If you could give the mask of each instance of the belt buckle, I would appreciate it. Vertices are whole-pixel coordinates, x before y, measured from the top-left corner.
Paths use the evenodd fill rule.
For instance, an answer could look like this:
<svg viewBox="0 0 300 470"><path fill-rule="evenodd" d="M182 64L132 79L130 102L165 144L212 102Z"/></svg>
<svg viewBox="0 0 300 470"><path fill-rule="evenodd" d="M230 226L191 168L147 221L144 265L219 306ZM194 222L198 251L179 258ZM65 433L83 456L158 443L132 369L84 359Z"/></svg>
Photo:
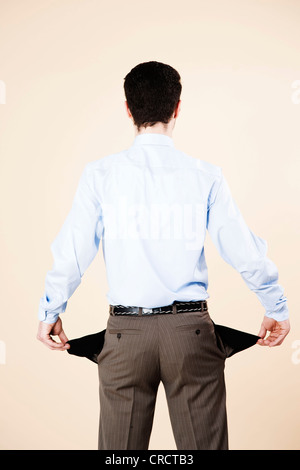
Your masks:
<svg viewBox="0 0 300 470"><path fill-rule="evenodd" d="M142 308L142 313L148 314L153 312L153 308Z"/></svg>

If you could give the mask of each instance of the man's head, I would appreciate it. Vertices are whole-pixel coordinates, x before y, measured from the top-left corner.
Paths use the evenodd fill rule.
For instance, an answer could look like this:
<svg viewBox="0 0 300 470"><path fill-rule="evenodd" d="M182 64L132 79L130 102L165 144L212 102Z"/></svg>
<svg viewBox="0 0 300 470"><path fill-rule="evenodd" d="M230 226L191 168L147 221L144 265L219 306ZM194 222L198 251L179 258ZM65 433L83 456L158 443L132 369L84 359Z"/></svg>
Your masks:
<svg viewBox="0 0 300 470"><path fill-rule="evenodd" d="M166 126L172 119L177 117L179 110L180 97L182 89L181 78L178 72L170 66L156 61L152 61L142 63L134 67L126 76L124 80L124 89L127 102L126 106L129 117L131 117L138 131L143 127L151 127L158 123L162 123Z"/></svg>

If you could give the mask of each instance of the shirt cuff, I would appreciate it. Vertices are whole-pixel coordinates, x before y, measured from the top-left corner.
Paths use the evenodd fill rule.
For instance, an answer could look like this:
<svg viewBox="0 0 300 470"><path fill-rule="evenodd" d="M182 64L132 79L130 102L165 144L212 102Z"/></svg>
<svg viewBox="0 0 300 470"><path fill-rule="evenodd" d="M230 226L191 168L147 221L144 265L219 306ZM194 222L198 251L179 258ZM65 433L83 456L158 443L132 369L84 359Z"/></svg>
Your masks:
<svg viewBox="0 0 300 470"><path fill-rule="evenodd" d="M60 313L63 313L66 309L67 305L67 301L62 304L58 306L56 305L61 302L57 300L52 302L49 302L45 294L40 300L39 308L38 313L38 319L48 324L54 324L57 320L59 316Z"/></svg>
<svg viewBox="0 0 300 470"><path fill-rule="evenodd" d="M286 302L284 302L280 308L275 312L266 311L265 316L269 318L271 318L277 321L283 321L289 319L289 312L288 307Z"/></svg>
<svg viewBox="0 0 300 470"><path fill-rule="evenodd" d="M40 321L41 321L48 324L52 324L56 323L57 319L58 319L59 315L58 313L54 313L42 311L39 311L38 317Z"/></svg>

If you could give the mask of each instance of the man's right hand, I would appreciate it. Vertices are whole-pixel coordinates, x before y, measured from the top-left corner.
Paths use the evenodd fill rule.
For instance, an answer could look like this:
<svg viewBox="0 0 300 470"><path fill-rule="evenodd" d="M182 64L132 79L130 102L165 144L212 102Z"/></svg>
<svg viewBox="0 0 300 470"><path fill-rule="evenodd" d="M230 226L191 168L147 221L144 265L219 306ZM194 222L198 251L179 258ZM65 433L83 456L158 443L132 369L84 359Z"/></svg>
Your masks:
<svg viewBox="0 0 300 470"><path fill-rule="evenodd" d="M290 324L289 320L279 321L269 318L265 316L261 325L260 330L258 334L261 338L256 343L262 346L269 346L271 347L281 345L290 330ZM267 337L268 331L269 335Z"/></svg>
<svg viewBox="0 0 300 470"><path fill-rule="evenodd" d="M48 324L44 322L40 321L38 328L37 339L41 341L45 345L52 350L64 351L71 346L67 343L68 339L64 332L62 325L62 321L59 317L55 324ZM58 336L60 342L55 341L51 336Z"/></svg>

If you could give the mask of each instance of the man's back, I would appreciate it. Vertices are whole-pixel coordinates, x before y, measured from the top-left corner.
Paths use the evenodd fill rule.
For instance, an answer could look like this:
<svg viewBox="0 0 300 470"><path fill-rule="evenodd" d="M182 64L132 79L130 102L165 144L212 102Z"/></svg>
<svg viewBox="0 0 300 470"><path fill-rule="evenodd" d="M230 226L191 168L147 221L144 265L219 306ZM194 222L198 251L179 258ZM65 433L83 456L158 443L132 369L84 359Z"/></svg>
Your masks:
<svg viewBox="0 0 300 470"><path fill-rule="evenodd" d="M136 137L132 146L123 152L105 157L89 164L89 171L93 174L94 188L101 205L103 230L102 237L103 249L110 289L108 295L109 304L140 305L148 308L169 304L176 300L206 299L207 275L203 250L206 228L207 206L212 186L219 177L219 168L191 157L176 149L171 138L161 134L144 134Z"/></svg>

